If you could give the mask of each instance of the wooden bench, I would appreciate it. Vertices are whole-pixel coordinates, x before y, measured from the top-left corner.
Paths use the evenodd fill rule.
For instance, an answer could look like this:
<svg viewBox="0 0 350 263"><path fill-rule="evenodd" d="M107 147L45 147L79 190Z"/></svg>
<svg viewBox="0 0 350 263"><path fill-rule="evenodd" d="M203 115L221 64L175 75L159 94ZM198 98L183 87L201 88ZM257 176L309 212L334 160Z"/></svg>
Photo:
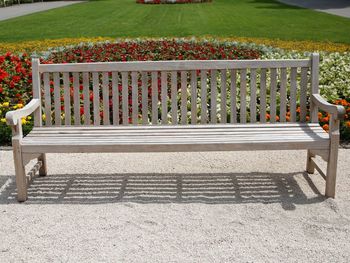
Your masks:
<svg viewBox="0 0 350 263"><path fill-rule="evenodd" d="M33 59L33 98L24 108L7 113L6 118L13 131L12 139L18 197L18 201L25 201L27 197L28 177L32 177L38 170L41 177L47 174L45 153L160 152L233 151L306 149L307 153L306 170L312 174L316 168L325 178L326 182L325 196L335 197L335 188L339 139L339 121L345 113L343 107L329 104L319 94L318 84L319 56L315 54L309 59L286 60L196 61L156 61L65 64L40 64L38 59ZM21 118L34 113L34 127L27 137L22 136ZM328 133L323 130L318 123L318 108L330 113L330 128ZM328 163L325 175L313 159L318 154ZM31 159L37 159L38 163L26 177L25 166Z"/></svg>

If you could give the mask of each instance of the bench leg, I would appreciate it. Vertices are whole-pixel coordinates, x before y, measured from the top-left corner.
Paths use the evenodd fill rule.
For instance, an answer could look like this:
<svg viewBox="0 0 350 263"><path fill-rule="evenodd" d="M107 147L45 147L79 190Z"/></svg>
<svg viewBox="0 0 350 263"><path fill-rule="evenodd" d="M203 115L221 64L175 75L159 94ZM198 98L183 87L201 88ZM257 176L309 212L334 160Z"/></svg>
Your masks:
<svg viewBox="0 0 350 263"><path fill-rule="evenodd" d="M21 149L18 141L13 141L13 153L15 169L16 180L17 192L17 199L20 203L27 200L27 180L25 172L25 168L22 157Z"/></svg>
<svg viewBox="0 0 350 263"><path fill-rule="evenodd" d="M312 151L308 150L307 151L307 156L306 169L307 173L312 174L314 174L315 170L315 167L313 163L312 162L312 158L316 156L310 152Z"/></svg>
<svg viewBox="0 0 350 263"><path fill-rule="evenodd" d="M339 137L334 136L331 140L329 156L327 165L326 184L325 195L328 197L334 198L335 196L336 183L337 165L338 155Z"/></svg>
<svg viewBox="0 0 350 263"><path fill-rule="evenodd" d="M46 176L47 174L47 168L46 153L45 155L44 153L40 155L38 159L38 161L41 161L42 163L42 164L39 170L39 176Z"/></svg>

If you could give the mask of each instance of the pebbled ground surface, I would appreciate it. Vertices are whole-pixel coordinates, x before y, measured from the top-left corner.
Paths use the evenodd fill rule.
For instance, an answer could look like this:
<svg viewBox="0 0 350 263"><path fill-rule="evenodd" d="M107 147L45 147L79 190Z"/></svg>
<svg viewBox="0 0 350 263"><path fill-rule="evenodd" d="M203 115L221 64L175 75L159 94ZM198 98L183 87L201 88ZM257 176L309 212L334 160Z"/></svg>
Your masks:
<svg viewBox="0 0 350 263"><path fill-rule="evenodd" d="M340 148L337 199L324 199L324 180L318 173L309 176L303 172L306 158L306 151L284 151L141 154L48 154L48 176L35 178L29 189L29 200L21 205L15 201L14 171L11 151L0 151L0 262L197 262L349 262L350 253L350 150Z"/></svg>

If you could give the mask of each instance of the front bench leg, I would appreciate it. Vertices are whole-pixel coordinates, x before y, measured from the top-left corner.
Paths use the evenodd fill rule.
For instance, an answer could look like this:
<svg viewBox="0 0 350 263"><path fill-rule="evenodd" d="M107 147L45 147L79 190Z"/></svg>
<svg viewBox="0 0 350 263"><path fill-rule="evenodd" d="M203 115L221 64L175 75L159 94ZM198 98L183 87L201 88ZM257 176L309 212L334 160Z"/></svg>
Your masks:
<svg viewBox="0 0 350 263"><path fill-rule="evenodd" d="M38 161L41 162L41 166L39 170L39 176L46 176L47 174L47 166L46 155L47 154L43 153L38 157Z"/></svg>
<svg viewBox="0 0 350 263"><path fill-rule="evenodd" d="M330 136L330 144L329 155L327 164L326 185L325 194L327 197L331 197L334 198L335 196L336 180L337 169L338 151L340 138L340 134L339 127L340 121L332 116L331 115L330 122L329 134Z"/></svg>
<svg viewBox="0 0 350 263"><path fill-rule="evenodd" d="M27 192L27 180L25 170L25 163L24 165L22 154L21 147L20 143L22 139L22 132L21 125L19 124L17 125L12 127L13 136L12 139L13 153L15 172L17 191L17 199L19 202L23 202L27 200L28 197Z"/></svg>

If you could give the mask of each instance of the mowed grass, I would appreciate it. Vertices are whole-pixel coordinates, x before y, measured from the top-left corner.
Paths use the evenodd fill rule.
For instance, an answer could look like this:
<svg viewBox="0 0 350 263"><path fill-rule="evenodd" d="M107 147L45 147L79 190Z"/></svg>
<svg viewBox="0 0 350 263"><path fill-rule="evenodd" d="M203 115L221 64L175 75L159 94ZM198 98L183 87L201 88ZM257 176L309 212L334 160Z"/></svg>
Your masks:
<svg viewBox="0 0 350 263"><path fill-rule="evenodd" d="M350 19L335 16L310 10L285 5L273 0L215 0L211 3L199 4L153 5L136 4L134 0L104 0L102 1L92 1L38 13L0 22L0 42L12 42L30 40L101 36L108 37L186 37L190 36L203 37L253 37L289 40L303 40L326 41L344 43L350 43Z"/></svg>

